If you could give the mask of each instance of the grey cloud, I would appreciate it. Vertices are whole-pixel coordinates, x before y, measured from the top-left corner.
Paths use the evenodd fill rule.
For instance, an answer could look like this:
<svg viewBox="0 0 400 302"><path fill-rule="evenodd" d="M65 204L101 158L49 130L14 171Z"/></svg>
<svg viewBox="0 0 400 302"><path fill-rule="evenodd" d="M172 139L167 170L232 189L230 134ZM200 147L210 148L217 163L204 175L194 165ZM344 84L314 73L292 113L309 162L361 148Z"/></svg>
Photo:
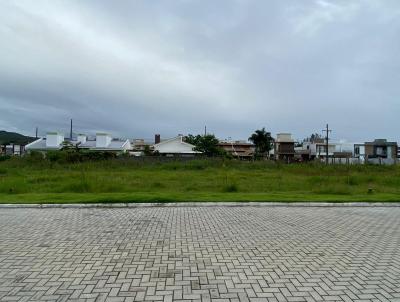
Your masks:
<svg viewBox="0 0 400 302"><path fill-rule="evenodd" d="M400 4L396 1L258 1L254 0L220 1L183 1L3 1L0 5L0 84L0 127L31 133L36 125L45 130L67 130L69 118L73 118L80 131L94 132L98 130L112 131L115 135L150 138L156 131L166 136L190 132L201 132L205 124L219 137L247 138L254 129L265 126L273 132L288 131L301 138L321 129L327 121L335 130L334 137L338 139L361 140L383 137L400 140L398 114L400 110L399 92Z"/></svg>

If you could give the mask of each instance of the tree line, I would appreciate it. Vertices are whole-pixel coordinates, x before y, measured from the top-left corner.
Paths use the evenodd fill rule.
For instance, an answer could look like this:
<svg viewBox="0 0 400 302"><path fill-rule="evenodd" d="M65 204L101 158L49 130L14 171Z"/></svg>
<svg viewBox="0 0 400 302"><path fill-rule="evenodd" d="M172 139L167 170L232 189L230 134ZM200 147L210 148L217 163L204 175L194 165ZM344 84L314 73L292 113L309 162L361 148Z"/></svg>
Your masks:
<svg viewBox="0 0 400 302"><path fill-rule="evenodd" d="M223 148L219 147L219 140L212 134L198 135L194 135L190 134L185 137L185 142L189 143L195 146L194 150L202 153L207 156L229 156ZM266 131L266 128L256 130L248 139L255 147L255 152L254 156L257 158L265 157L269 157L270 152L273 148L274 140L270 132Z"/></svg>

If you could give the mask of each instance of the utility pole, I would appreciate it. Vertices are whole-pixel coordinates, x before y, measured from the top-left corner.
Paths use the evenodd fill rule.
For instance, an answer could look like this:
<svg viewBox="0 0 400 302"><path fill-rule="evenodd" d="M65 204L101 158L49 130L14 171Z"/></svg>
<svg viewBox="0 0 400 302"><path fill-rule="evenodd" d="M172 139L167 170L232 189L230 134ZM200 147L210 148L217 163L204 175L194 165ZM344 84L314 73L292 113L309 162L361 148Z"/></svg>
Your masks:
<svg viewBox="0 0 400 302"><path fill-rule="evenodd" d="M38 138L38 127L36 127L35 132L35 137Z"/></svg>
<svg viewBox="0 0 400 302"><path fill-rule="evenodd" d="M205 126L204 130L205 128L204 136L208 135L207 134L207 126Z"/></svg>
<svg viewBox="0 0 400 302"><path fill-rule="evenodd" d="M326 125L326 129L321 131L326 132L326 165L330 164L329 163L329 133L333 131L329 129L329 125L327 123Z"/></svg>
<svg viewBox="0 0 400 302"><path fill-rule="evenodd" d="M71 118L70 123L70 139L72 142L72 137L73 125L73 121Z"/></svg>

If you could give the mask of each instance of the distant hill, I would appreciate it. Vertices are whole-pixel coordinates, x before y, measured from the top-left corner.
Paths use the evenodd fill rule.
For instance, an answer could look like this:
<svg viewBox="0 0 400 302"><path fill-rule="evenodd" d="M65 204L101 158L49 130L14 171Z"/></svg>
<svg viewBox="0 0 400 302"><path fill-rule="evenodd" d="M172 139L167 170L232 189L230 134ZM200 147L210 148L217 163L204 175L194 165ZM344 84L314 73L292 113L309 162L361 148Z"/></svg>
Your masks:
<svg viewBox="0 0 400 302"><path fill-rule="evenodd" d="M23 134L16 133L14 132L0 131L0 145L4 145L12 143L16 144L20 144L24 145L29 143L35 140L37 138L21 135Z"/></svg>

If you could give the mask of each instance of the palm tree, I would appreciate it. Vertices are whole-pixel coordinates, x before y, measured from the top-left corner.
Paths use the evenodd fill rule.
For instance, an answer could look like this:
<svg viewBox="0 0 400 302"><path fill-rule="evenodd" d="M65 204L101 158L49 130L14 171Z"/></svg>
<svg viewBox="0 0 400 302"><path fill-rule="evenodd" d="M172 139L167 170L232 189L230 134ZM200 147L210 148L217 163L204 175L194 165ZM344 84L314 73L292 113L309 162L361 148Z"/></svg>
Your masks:
<svg viewBox="0 0 400 302"><path fill-rule="evenodd" d="M267 154L269 158L269 154L271 149L272 151L274 139L271 135L271 133L266 131L265 128L264 128L256 130L249 138L249 142L250 140L255 146L255 150L256 156L263 156Z"/></svg>

